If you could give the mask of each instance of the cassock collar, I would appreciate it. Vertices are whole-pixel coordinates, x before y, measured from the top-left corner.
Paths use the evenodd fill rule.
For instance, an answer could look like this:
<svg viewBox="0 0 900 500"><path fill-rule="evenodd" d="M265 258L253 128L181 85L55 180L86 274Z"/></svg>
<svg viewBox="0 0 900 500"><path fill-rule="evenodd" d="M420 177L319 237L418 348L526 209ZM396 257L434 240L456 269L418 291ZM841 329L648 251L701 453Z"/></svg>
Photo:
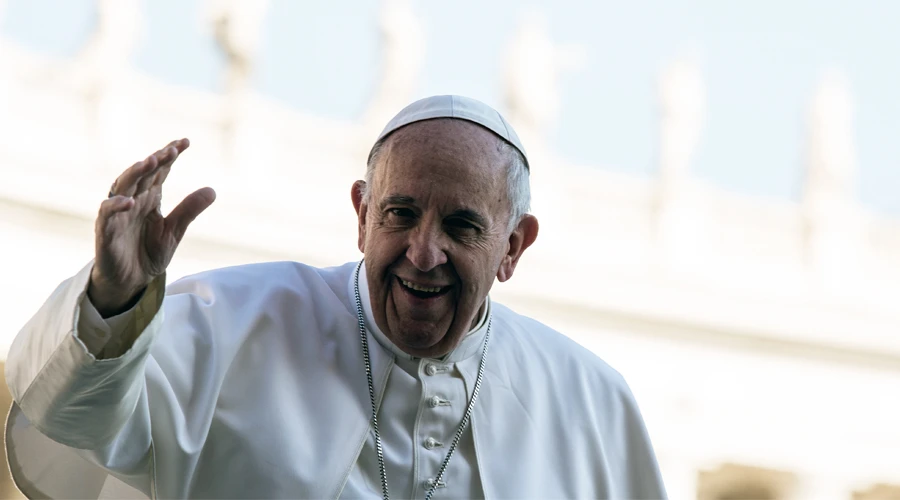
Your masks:
<svg viewBox="0 0 900 500"><path fill-rule="evenodd" d="M488 295L485 301L485 306L477 324L463 339L455 349L440 359L443 363L457 363L480 352L487 330L491 309L491 301ZM380 329L374 319L366 276L366 266L362 265L359 274L359 285L360 299L362 304L366 326L380 344L394 354L398 359L413 360L420 359L403 351L389 340ZM350 295L353 296L354 284L354 272L350 278Z"/></svg>

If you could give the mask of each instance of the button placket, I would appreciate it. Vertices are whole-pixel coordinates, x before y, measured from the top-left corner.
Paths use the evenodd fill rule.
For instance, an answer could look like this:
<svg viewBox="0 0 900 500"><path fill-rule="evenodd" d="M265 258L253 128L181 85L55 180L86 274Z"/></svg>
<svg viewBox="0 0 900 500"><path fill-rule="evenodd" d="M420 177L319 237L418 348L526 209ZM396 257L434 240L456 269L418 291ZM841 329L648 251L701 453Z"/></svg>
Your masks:
<svg viewBox="0 0 900 500"><path fill-rule="evenodd" d="M415 454L417 464L418 488L425 489L415 495L421 497L434 486L436 489L449 488L453 478L447 476L453 474L446 471L440 483L434 484L435 475L440 468L446 452L455 430L463 416L465 405L452 404L457 398L466 401L464 381L458 377L445 375L453 372L453 366L430 360L424 360L419 369L422 392L421 409L417 417L416 436L418 450Z"/></svg>

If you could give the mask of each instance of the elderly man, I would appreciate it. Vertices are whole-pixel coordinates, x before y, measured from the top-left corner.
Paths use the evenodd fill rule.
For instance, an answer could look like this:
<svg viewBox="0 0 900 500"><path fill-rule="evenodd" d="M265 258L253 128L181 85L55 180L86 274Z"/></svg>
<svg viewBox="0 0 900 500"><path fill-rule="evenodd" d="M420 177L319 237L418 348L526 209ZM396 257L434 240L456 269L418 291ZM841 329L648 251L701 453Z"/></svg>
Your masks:
<svg viewBox="0 0 900 500"><path fill-rule="evenodd" d="M7 447L14 479L27 496L59 498L138 497L165 498L663 498L665 493L640 412L623 378L597 357L548 327L490 301L492 282L510 280L523 253L537 238L538 220L529 213L529 164L513 128L494 110L478 101L457 96L435 96L411 104L389 123L371 151L365 181L355 182L350 195L358 216L358 244L365 260L324 270L290 262L248 265L206 272L165 285L165 270L188 225L215 200L209 187L189 195L165 218L159 212L161 188L175 160L188 146L187 140L178 140L121 173L100 209L96 225L96 256L78 274L62 283L17 337L8 358L7 379L15 401L7 427Z"/></svg>

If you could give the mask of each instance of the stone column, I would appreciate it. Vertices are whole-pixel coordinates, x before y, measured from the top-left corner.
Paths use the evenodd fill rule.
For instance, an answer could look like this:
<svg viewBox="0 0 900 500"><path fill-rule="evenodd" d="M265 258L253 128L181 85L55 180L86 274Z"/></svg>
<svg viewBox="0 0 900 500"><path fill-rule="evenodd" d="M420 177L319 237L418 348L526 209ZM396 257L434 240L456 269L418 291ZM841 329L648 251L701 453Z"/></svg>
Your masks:
<svg viewBox="0 0 900 500"><path fill-rule="evenodd" d="M846 79L841 73L830 71L821 80L810 105L806 173L802 196L802 208L805 224L805 244L808 264L816 277L823 285L835 291L853 292L847 289L859 276L862 245L865 235L861 211L855 198L857 168L853 127L853 104Z"/></svg>
<svg viewBox="0 0 900 500"><path fill-rule="evenodd" d="M206 0L207 20L211 25L214 39L227 60L223 76L224 95L221 121L223 157L227 160L227 168L233 171L252 171L256 174L269 172L274 168L269 139L263 132L264 127L252 124L254 113L252 102L252 77L261 42L262 27L269 8L269 0Z"/></svg>
<svg viewBox="0 0 900 500"><path fill-rule="evenodd" d="M401 109L415 100L415 93L426 50L424 31L422 22L413 9L411 0L382 0L379 18L381 63L379 69L379 77L376 89L364 113L362 120L364 127L362 146L367 156L375 138L391 118Z"/></svg>
<svg viewBox="0 0 900 500"><path fill-rule="evenodd" d="M73 79L85 97L88 140L94 144L100 160L96 165L97 170L113 176L137 160L135 155L149 148L141 126L144 118L143 101L136 88L136 82L130 64L130 58L142 34L142 14L139 0L97 0L97 21L95 29L75 58Z"/></svg>
<svg viewBox="0 0 900 500"><path fill-rule="evenodd" d="M703 258L699 253L703 248L705 209L703 195L692 180L690 168L697 147L699 143L706 115L705 87L699 66L692 58L686 57L677 60L663 72L659 85L660 122L659 139L659 176L655 195L654 220L661 261L666 266L671 268L694 267Z"/></svg>
<svg viewBox="0 0 900 500"><path fill-rule="evenodd" d="M571 44L558 44L551 37L546 15L536 9L528 9L521 16L517 30L508 48L504 81L506 115L529 151L540 155L545 148L546 136L556 123L559 115L560 97L559 83L563 74L582 68L586 61L586 53L583 46Z"/></svg>
<svg viewBox="0 0 900 500"><path fill-rule="evenodd" d="M584 65L586 57L584 48L577 45L566 45L555 42L551 36L546 15L537 9L526 9L521 16L514 36L507 48L504 76L504 115L515 129L529 156L533 211L546 223L541 226L541 240L545 246L550 242L571 241L571 237L588 232L580 220L572 224L570 198L566 193L568 182L562 160L553 154L547 139L559 116L560 96L559 82L566 73L579 69ZM553 252L552 247L546 246L547 252Z"/></svg>

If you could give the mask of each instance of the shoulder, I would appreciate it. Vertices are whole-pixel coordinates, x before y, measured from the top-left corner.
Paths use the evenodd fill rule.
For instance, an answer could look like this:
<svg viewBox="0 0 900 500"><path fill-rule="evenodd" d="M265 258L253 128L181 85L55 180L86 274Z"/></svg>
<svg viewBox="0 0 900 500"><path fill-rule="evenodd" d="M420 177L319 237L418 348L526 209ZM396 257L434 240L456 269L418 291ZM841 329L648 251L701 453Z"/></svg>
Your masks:
<svg viewBox="0 0 900 500"><path fill-rule="evenodd" d="M224 288L237 287L252 287L256 290L286 286L303 287L301 286L336 285L339 281L344 288L356 263L348 263L338 266L321 268L293 261L272 261L225 267L200 272L180 278L167 287L168 291L176 293L187 287L191 287L200 284Z"/></svg>
<svg viewBox="0 0 900 500"><path fill-rule="evenodd" d="M252 303L261 300L271 300L276 296L291 295L301 297L307 297L311 300L333 297L345 302L348 295L348 282L357 263L353 262L331 267L316 267L294 261L276 261L247 264L214 269L186 276L177 280L168 286L166 292L167 297L184 294L199 295L201 299L206 298L212 300L215 296L227 303L239 302L243 304Z"/></svg>
<svg viewBox="0 0 900 500"><path fill-rule="evenodd" d="M566 385L568 390L584 391L584 395L589 398L604 395L609 397L631 399L631 392L623 376L603 359L560 332L530 317L520 314L501 304L494 302L492 306L494 313L495 330L497 338L497 348L523 361L527 371L532 372L536 371L550 376L543 377L553 386Z"/></svg>

